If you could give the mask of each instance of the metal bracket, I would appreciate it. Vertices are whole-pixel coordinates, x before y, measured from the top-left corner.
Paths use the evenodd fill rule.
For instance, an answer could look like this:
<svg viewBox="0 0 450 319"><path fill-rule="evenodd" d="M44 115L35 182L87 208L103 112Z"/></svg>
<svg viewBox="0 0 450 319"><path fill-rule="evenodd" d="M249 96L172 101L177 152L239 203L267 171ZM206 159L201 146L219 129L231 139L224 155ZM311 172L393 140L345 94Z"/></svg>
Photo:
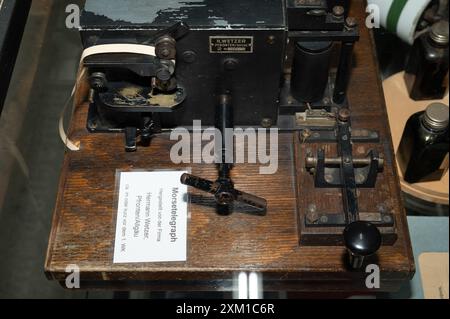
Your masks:
<svg viewBox="0 0 450 319"><path fill-rule="evenodd" d="M331 143L336 142L337 136L333 126L333 130L329 130L315 129L306 128L301 131L300 138L302 143ZM380 143L380 138L379 133L375 131L364 129L353 129L352 132L351 141L354 143Z"/></svg>
<svg viewBox="0 0 450 319"><path fill-rule="evenodd" d="M338 156L333 158L327 158L323 148L319 149L315 157L312 153L308 153L305 160L305 166L314 176L316 188L341 188L343 201L344 215L335 214L320 216L317 220L312 223L306 224L328 226L344 225L356 221L361 220L358 206L357 191L358 188L375 188L378 173L382 171L384 166L384 157L375 150L371 150L365 158L353 158L352 143L356 141L363 142L379 141L379 134L366 130L359 130L357 135L352 134L350 115L350 111L345 108L341 108L335 118L335 130L309 131L305 128L300 137L304 142L337 142L338 152ZM323 220L322 224L319 220Z"/></svg>
<svg viewBox="0 0 450 319"><path fill-rule="evenodd" d="M317 212L317 209L315 205L309 205L305 220L305 225L308 227L346 227L346 222L344 214L334 213L323 213ZM379 227L390 227L394 226L394 215L391 213L383 213L359 213L359 217L361 221L365 221L370 222L375 225Z"/></svg>
<svg viewBox="0 0 450 319"><path fill-rule="evenodd" d="M312 154L308 154L306 161L306 166L309 171L314 170L315 183L315 187L320 188L331 188L344 187L345 185L341 171L342 164L344 160L342 157L330 158L326 158L324 149L319 149L318 152L317 157L312 156ZM354 168L355 181L357 188L374 188L375 186L378 172L382 170L384 165L384 159L377 151L371 150L366 158L353 158L352 160Z"/></svg>

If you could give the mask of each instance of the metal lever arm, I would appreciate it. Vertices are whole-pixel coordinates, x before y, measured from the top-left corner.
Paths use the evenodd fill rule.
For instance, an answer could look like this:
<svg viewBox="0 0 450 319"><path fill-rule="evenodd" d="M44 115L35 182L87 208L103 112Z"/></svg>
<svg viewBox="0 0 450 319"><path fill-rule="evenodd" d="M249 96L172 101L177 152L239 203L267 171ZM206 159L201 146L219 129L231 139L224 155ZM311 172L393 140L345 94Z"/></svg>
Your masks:
<svg viewBox="0 0 450 319"><path fill-rule="evenodd" d="M267 203L265 199L235 189L234 184L231 178L230 172L233 166L231 163L227 163L226 155L229 150L227 149L226 130L234 127L233 122L233 110L231 94L220 94L216 112L216 126L221 133L222 143L222 156L221 163L218 165L219 175L218 179L214 182L195 176L188 174L183 174L181 178L181 183L195 188L208 193L214 195L217 203L218 213L225 215L230 214L232 210L232 203L237 202L245 203L258 211L265 214L267 207Z"/></svg>
<svg viewBox="0 0 450 319"><path fill-rule="evenodd" d="M230 206L234 202L241 202L253 207L260 211L266 211L267 203L265 199L235 189L234 186L230 180L220 178L215 182L210 181L190 174L183 174L181 178L181 183L195 188L208 193L214 195L217 203L221 206Z"/></svg>
<svg viewBox="0 0 450 319"><path fill-rule="evenodd" d="M339 111L337 137L338 135L338 150L341 161L341 179L343 183L342 195L347 224L343 234L345 245L349 253L351 267L357 269L362 266L365 258L374 254L378 251L382 243L382 238L379 229L371 223L360 221L356 178L355 177L355 161L353 157L351 138L350 111L344 108ZM376 173L380 164L371 157L372 166Z"/></svg>

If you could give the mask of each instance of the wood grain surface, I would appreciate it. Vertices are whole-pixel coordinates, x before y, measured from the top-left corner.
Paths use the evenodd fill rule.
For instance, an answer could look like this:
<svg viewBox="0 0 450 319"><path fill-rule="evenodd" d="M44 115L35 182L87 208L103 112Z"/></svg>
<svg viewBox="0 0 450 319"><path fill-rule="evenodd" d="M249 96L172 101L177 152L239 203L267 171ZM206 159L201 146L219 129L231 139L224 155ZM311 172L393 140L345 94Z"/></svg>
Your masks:
<svg viewBox="0 0 450 319"><path fill-rule="evenodd" d="M121 289L188 290L222 290L237 272L254 271L262 273L266 290L315 291L364 291L366 272L362 271L348 271L345 262L346 253L343 247L311 247L299 245L298 209L312 201L323 203L325 208L340 209L342 201L334 195L329 196L322 191L312 189L312 176L305 172L300 186L300 197L296 192L296 187L293 133L280 134L279 157L279 169L276 175L259 175L259 165L249 164L236 165L231 174L238 189L266 198L268 202L268 214L264 217L237 212L227 217L217 215L211 198L193 190L189 209L188 232L188 262L169 263L113 264L113 255L117 209L114 204L116 170L145 169L191 169L194 175L215 180L217 172L214 165L174 165L168 156L173 143L166 134L156 137L149 148L141 148L135 153L124 153L122 134L90 134L85 130L88 103L80 103L72 117L71 138L81 142L81 151L66 153L56 204L45 269L49 278L63 282L66 276L65 269L70 263L80 266L83 287ZM396 216L398 239L394 245L383 247L377 256L368 261L378 263L381 268L381 291L393 291L414 274L414 264L405 213L402 205L385 106L374 54L372 37L364 25L364 1L353 1L353 14L361 21L362 39L356 46L355 63L349 95L355 127L379 130L382 140L382 149L386 159L386 172L379 184L377 199L365 201L369 210L376 201L387 201ZM360 197L371 198L373 194L369 191Z"/></svg>

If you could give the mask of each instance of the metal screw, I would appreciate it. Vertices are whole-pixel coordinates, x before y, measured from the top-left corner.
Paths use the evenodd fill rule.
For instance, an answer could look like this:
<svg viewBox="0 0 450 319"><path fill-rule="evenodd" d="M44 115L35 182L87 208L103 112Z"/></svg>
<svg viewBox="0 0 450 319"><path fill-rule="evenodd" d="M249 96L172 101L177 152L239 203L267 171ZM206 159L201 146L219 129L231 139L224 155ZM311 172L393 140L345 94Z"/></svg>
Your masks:
<svg viewBox="0 0 450 319"><path fill-rule="evenodd" d="M383 217L383 221L386 223L391 223L392 221L392 220L391 216L387 215L386 215L384 216Z"/></svg>
<svg viewBox="0 0 450 319"><path fill-rule="evenodd" d="M268 118L264 118L263 120L262 118L261 126L264 128L268 128L272 127L272 119Z"/></svg>
<svg viewBox="0 0 450 319"><path fill-rule="evenodd" d="M362 184L365 180L366 179L364 175L362 174L357 174L355 178L357 183L360 184Z"/></svg>
<svg viewBox="0 0 450 319"><path fill-rule="evenodd" d="M343 108L339 110L338 115L339 120L343 122L347 122L350 118L351 114L350 110L347 108Z"/></svg>
<svg viewBox="0 0 450 319"><path fill-rule="evenodd" d="M268 37L267 43L271 45L273 45L275 42L275 36L272 35Z"/></svg>
<svg viewBox="0 0 450 319"><path fill-rule="evenodd" d="M307 218L310 223L314 223L318 221L319 217L318 213L317 212L317 206L314 204L310 204L307 209L308 211L306 218Z"/></svg>
<svg viewBox="0 0 450 319"><path fill-rule="evenodd" d="M344 15L345 11L344 7L342 6L334 6L332 12L333 12L333 16L338 17L342 17Z"/></svg>
<svg viewBox="0 0 450 319"><path fill-rule="evenodd" d="M219 203L219 204L223 205L227 205L233 202L233 197L230 193L226 192L224 192L219 194L218 193L217 199Z"/></svg>
<svg viewBox="0 0 450 319"><path fill-rule="evenodd" d="M236 69L238 64L238 61L235 59L229 58L224 61L224 66L226 70L231 71Z"/></svg>
<svg viewBox="0 0 450 319"><path fill-rule="evenodd" d="M313 213L317 211L317 206L314 204L310 204L308 207L308 212Z"/></svg>
<svg viewBox="0 0 450 319"><path fill-rule="evenodd" d="M356 18L352 17L348 17L345 22L346 26L346 27L351 28L355 28L357 26L357 22Z"/></svg>
<svg viewBox="0 0 450 319"><path fill-rule="evenodd" d="M196 53L193 51L184 51L182 55L182 59L187 63L191 63L195 62L196 58Z"/></svg>
<svg viewBox="0 0 450 319"><path fill-rule="evenodd" d="M301 132L301 139L302 143L305 143L306 141L311 135L312 134L310 130L308 129L306 129Z"/></svg>
<svg viewBox="0 0 450 319"><path fill-rule="evenodd" d="M309 212L311 213L308 213L306 217L309 222L311 223L315 223L319 220L319 216L318 213L314 212Z"/></svg>
<svg viewBox="0 0 450 319"><path fill-rule="evenodd" d="M311 135L312 134L310 129L306 129L302 131L302 136L305 137L310 137Z"/></svg>
<svg viewBox="0 0 450 319"><path fill-rule="evenodd" d="M167 81L171 78L171 74L169 70L168 69L163 67L163 68L158 69L156 72L156 76L159 80L163 81Z"/></svg>
<svg viewBox="0 0 450 319"><path fill-rule="evenodd" d="M106 75L104 73L100 72L96 72L92 74L90 78L91 86L92 88L96 89L100 89L105 87L107 83Z"/></svg>
<svg viewBox="0 0 450 319"><path fill-rule="evenodd" d="M320 222L323 223L327 223L328 221L328 217L324 215L320 217Z"/></svg>
<svg viewBox="0 0 450 319"><path fill-rule="evenodd" d="M170 50L166 48L163 48L160 52L163 57L168 57L170 54Z"/></svg>

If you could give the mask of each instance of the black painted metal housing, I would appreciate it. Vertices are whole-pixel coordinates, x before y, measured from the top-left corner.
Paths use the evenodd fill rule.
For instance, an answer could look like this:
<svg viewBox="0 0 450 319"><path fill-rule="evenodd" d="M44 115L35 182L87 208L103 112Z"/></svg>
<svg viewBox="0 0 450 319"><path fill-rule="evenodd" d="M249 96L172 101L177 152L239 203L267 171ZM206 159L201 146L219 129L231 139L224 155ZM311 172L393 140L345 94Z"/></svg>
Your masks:
<svg viewBox="0 0 450 319"><path fill-rule="evenodd" d="M140 44L145 43L156 32L181 21L187 24L191 31L176 42L177 56L176 79L186 90L187 98L181 107L171 113L160 113L162 127L192 126L193 120L201 120L204 125L214 125L214 107L224 85L232 92L236 111L234 121L237 126L260 126L263 120L276 123L278 107L279 87L276 83L280 83L282 76L285 45L287 36L283 0L266 0L222 1L208 0L187 2L179 0L173 1L138 0L129 1L87 0L82 17L81 34L85 48L95 45L120 42ZM240 41L245 43L234 45L230 50L223 41Z"/></svg>

